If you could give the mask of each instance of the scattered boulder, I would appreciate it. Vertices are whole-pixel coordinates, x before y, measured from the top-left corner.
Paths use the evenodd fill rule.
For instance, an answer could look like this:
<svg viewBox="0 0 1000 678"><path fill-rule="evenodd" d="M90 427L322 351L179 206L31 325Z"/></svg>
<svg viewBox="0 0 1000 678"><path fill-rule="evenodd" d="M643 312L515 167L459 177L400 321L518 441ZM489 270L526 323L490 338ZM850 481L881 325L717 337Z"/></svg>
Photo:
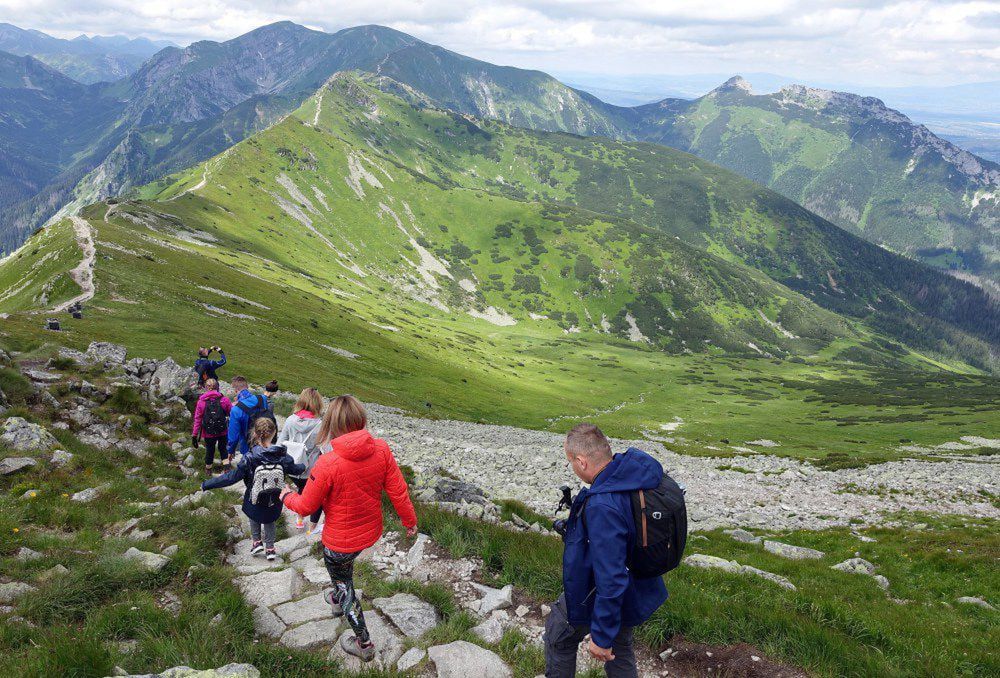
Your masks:
<svg viewBox="0 0 1000 678"><path fill-rule="evenodd" d="M295 568L287 568L276 571L264 571L247 576L237 578L235 582L242 592L250 605L256 607L269 607L290 601L300 594L304 585L304 580Z"/></svg>
<svg viewBox="0 0 1000 678"><path fill-rule="evenodd" d="M199 490L195 492L179 499L172 504L173 508L178 508L189 507L199 502L203 498L208 495L204 490Z"/></svg>
<svg viewBox="0 0 1000 678"><path fill-rule="evenodd" d="M96 499L103 490L110 486L109 484L103 484L103 485L91 488L84 489L73 494L70 498L72 501L80 503L88 503Z"/></svg>
<svg viewBox="0 0 1000 678"><path fill-rule="evenodd" d="M512 605L513 599L513 588L510 584L505 586L501 589L497 589L473 582L472 586L484 595L480 600L471 602L469 607L483 617L487 616L495 610L508 608Z"/></svg>
<svg viewBox="0 0 1000 678"><path fill-rule="evenodd" d="M0 460L0 476L7 476L32 467L37 466L37 460L25 457L8 457Z"/></svg>
<svg viewBox="0 0 1000 678"><path fill-rule="evenodd" d="M445 645L434 646L428 649L428 654L436 669L437 678L465 678L472 675L478 678L511 678L513 674L510 669L497 654L491 651L466 641L455 641Z"/></svg>
<svg viewBox="0 0 1000 678"><path fill-rule="evenodd" d="M169 357L159 363L151 376L150 389L154 396L166 398L180 394L192 380L192 372L191 368L179 366L173 359Z"/></svg>
<svg viewBox="0 0 1000 678"><path fill-rule="evenodd" d="M446 477L435 477L432 484L418 492L419 496L424 500L459 504L463 502L473 504L486 504L488 500L480 488L468 482Z"/></svg>
<svg viewBox="0 0 1000 678"><path fill-rule="evenodd" d="M974 605L989 610L995 610L994 606L982 598L969 596L964 596L956 599L956 603L963 604Z"/></svg>
<svg viewBox="0 0 1000 678"><path fill-rule="evenodd" d="M20 547L16 553L16 559L22 562L26 562L39 559L43 557L42 554L27 547Z"/></svg>
<svg viewBox="0 0 1000 678"><path fill-rule="evenodd" d="M51 568L42 572L38 576L39 581L47 581L57 577L63 576L69 572L69 569L61 564L57 564Z"/></svg>
<svg viewBox="0 0 1000 678"><path fill-rule="evenodd" d="M57 445L58 441L43 427L29 422L21 417L10 417L4 423L3 432L0 436L0 442L12 449L20 452L45 451Z"/></svg>
<svg viewBox="0 0 1000 678"><path fill-rule="evenodd" d="M0 584L0 604L9 604L15 602L19 597L35 590L35 587L25 583L19 582L9 582L11 583Z"/></svg>
<svg viewBox="0 0 1000 678"><path fill-rule="evenodd" d="M831 569L854 574L872 575L876 569L874 564L862 558L852 558L832 566Z"/></svg>
<svg viewBox="0 0 1000 678"><path fill-rule="evenodd" d="M157 553L142 551L134 547L130 547L122 556L124 559L134 561L140 564L143 569L152 572L157 572L163 569L169 562L169 558Z"/></svg>
<svg viewBox="0 0 1000 678"><path fill-rule="evenodd" d="M96 363L102 363L107 366L112 365L124 365L127 351L124 346L107 342L92 342L88 347L85 356L88 361Z"/></svg>
<svg viewBox="0 0 1000 678"><path fill-rule="evenodd" d="M777 584L789 590L796 590L795 586L785 577L750 566L742 565L736 562L713 556L701 554L693 554L682 559L684 563L691 566L707 569L720 569L726 572L737 574L746 574L760 577Z"/></svg>
<svg viewBox="0 0 1000 678"><path fill-rule="evenodd" d="M759 543L763 540L744 529L736 528L737 529L724 530L723 533L726 534L736 541L744 543Z"/></svg>
<svg viewBox="0 0 1000 678"><path fill-rule="evenodd" d="M427 655L426 650L417 647L413 647L406 651L399 659L396 666L398 671L406 671L418 665Z"/></svg>
<svg viewBox="0 0 1000 678"><path fill-rule="evenodd" d="M341 619L330 618L310 622L288 630L282 635L279 642L284 646L295 649L312 649L331 644L336 638L341 625Z"/></svg>
<svg viewBox="0 0 1000 678"><path fill-rule="evenodd" d="M814 549L792 545L770 540L764 540L764 548L769 552L786 558L799 560L804 559L819 559L824 557L825 553Z"/></svg>
<svg viewBox="0 0 1000 678"><path fill-rule="evenodd" d="M407 636L413 638L418 638L437 625L439 620L437 612L432 605L412 594L406 593L398 593L389 598L377 598L373 601L373 605L382 612Z"/></svg>
<svg viewBox="0 0 1000 678"><path fill-rule="evenodd" d="M196 669L185 666L174 667L157 674L124 674L114 673L115 677L123 674L123 678L260 678L260 671L250 664L240 664L232 663L216 669Z"/></svg>
<svg viewBox="0 0 1000 678"><path fill-rule="evenodd" d="M497 615L492 615L474 628L470 631L476 635L484 641L491 644L499 642L503 636L504 630L502 623Z"/></svg>
<svg viewBox="0 0 1000 678"><path fill-rule="evenodd" d="M68 464L73 460L74 456L73 454L63 450L55 450L52 455L51 463L56 466L62 466Z"/></svg>

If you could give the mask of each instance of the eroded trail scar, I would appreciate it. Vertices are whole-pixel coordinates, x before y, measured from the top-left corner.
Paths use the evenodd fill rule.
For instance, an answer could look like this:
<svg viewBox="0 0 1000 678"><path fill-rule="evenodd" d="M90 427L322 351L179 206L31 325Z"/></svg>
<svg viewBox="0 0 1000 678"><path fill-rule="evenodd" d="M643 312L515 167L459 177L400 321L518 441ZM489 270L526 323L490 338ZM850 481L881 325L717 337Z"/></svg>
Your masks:
<svg viewBox="0 0 1000 678"><path fill-rule="evenodd" d="M93 298L95 290L94 279L93 275L96 255L96 250L91 225L84 219L77 216L69 217L73 225L76 236L77 243L82 252L83 256L79 264L70 272L70 276L79 286L81 290L80 294L54 307L53 312L63 312L75 304L88 301Z"/></svg>

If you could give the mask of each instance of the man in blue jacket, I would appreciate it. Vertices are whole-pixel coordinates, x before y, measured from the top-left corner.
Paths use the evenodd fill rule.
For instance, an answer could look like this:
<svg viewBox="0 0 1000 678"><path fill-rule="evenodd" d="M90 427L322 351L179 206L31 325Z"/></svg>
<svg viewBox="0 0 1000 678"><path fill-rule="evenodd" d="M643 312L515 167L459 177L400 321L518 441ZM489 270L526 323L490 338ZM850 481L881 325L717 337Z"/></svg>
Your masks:
<svg viewBox="0 0 1000 678"><path fill-rule="evenodd" d="M230 463L232 461L235 451L238 445L242 455L246 456L249 450L248 429L250 422L261 416L267 416L273 419L273 414L268 414L268 401L265 395L251 393L247 380L241 376L236 376L231 383L237 394L230 413L227 450Z"/></svg>
<svg viewBox="0 0 1000 678"><path fill-rule="evenodd" d="M633 627L645 622L668 597L662 577L639 579L633 577L627 566L627 559L637 538L629 493L639 489L650 490L659 485L663 472L661 464L641 450L630 448L623 454L612 455L610 443L598 426L584 423L576 426L566 435L565 450L567 459L577 476L591 488L580 491L572 505L564 539L563 573L564 593L553 606L546 622L544 640L547 678L570 678L575 675L577 646L590 633L589 654L604 662L607 676L623 678L638 676L632 641Z"/></svg>

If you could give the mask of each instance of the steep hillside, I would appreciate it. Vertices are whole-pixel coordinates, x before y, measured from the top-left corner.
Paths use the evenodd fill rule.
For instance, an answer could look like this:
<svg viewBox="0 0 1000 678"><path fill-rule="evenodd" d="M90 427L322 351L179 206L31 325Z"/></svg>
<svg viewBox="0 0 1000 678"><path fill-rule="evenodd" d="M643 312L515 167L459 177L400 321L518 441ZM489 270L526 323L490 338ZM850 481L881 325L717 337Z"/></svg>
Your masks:
<svg viewBox="0 0 1000 678"><path fill-rule="evenodd" d="M121 79L136 71L143 62L170 43L153 41L144 38L130 39L123 36L96 36L91 38L83 35L71 40L56 38L35 30L26 30L7 23L0 23L0 50L20 56L32 56L68 77L85 84Z"/></svg>
<svg viewBox="0 0 1000 678"><path fill-rule="evenodd" d="M572 417L591 416L615 431L665 436L683 421L685 445L695 452L726 436L742 441L781 436L788 454L839 452L895 456L902 439L935 445L943 443L942 421L952 421L964 435L986 435L994 420L984 410L993 378L939 373L941 367L963 370L961 362L890 341L869 323L835 314L731 257L728 261L633 220L480 185L499 145L511 150L536 138L493 122L488 128L450 113L416 108L354 77L337 78L293 115L202 165L146 188L143 200L96 204L83 210L96 246L96 295L79 321L65 320L62 339L76 344L97 337L121 342L144 354L183 356L199 342L221 343L256 380L272 374L434 415L559 429ZM54 262L39 235L1 267L5 289L22 287L0 303L9 337L28 343L39 341L39 281L54 274L41 268ZM769 205L722 196L722 183L713 188L721 205L735 205L747 223L772 224L785 219ZM459 184L436 158L459 151L463 135L482 152L468 155L468 186ZM896 416L862 424L864 406L853 393L898 400ZM671 150L670 155L686 162L683 173L663 163L660 184L680 184L692 172L727 173ZM576 137L537 134L534 153L550 153L562 174L573 154L554 151ZM579 155L619 155L627 165L634 147L593 140ZM375 134L369 124L409 135L426 153L412 160L407 146ZM528 165L510 158L511 178L528 175ZM719 224L733 226L737 217L722 209ZM69 240L68 223L52 231ZM864 444L850 429L865 426ZM46 303L67 297L50 290ZM942 409L922 414L929 400Z"/></svg>
<svg viewBox="0 0 1000 678"><path fill-rule="evenodd" d="M829 220L891 250L901 252L942 269L967 272L997 283L1000 273L1000 167L960 149L873 98L798 86L787 87L772 95L754 95L745 80L735 78L696 101L671 100L636 108L638 118L633 136L687 150L765 184Z"/></svg>

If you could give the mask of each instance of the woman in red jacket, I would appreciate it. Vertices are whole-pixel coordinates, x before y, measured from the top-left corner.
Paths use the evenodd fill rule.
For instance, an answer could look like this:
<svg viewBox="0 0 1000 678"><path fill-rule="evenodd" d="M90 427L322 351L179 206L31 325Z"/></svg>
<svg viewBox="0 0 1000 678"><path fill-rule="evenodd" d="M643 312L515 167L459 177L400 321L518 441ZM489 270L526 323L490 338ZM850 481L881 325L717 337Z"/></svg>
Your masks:
<svg viewBox="0 0 1000 678"><path fill-rule="evenodd" d="M374 438L366 429L367 418L363 405L352 395L336 397L327 407L317 439L330 447L316 462L301 495L288 488L281 494L284 505L300 515L308 515L322 507L326 517L322 533L324 560L334 587L330 600L336 614L345 614L355 636L342 635L341 644L345 651L366 661L374 659L374 644L370 639L359 600L355 596L353 581L353 564L360 552L376 543L384 532L381 499L383 490L387 493L409 536L417 535L416 516L404 478L388 445L384 440Z"/></svg>

